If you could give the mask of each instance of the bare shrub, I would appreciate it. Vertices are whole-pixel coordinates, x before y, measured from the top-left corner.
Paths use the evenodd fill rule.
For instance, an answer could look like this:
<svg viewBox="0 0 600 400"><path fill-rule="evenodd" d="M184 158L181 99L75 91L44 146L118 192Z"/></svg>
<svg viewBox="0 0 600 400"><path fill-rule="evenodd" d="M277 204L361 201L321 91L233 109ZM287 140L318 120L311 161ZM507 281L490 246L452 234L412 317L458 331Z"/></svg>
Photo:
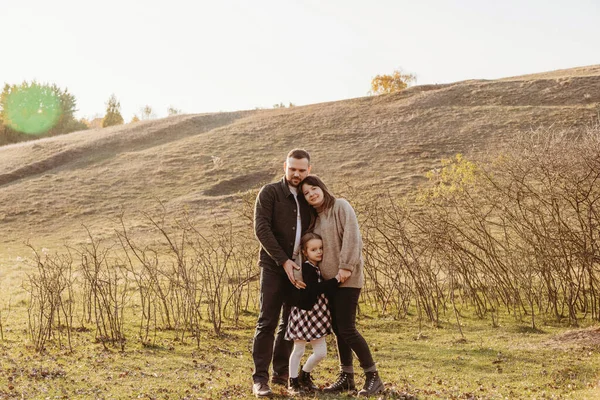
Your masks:
<svg viewBox="0 0 600 400"><path fill-rule="evenodd" d="M9 299L5 308L6 309L6 313L4 316L1 309L0 311L0 340L4 342L4 326L5 322L9 319L11 311L11 299Z"/></svg>
<svg viewBox="0 0 600 400"><path fill-rule="evenodd" d="M376 294L370 305L384 314L395 308L397 317L407 316L409 306L412 300L416 301L418 312L423 311L431 322L438 323L440 306L443 302L442 290L439 284L444 281L438 277L438 272L426 253L433 248L418 240L419 235L411 221L410 211L405 204L398 203L389 195L380 202L375 202L362 213L366 218L362 225L365 247L365 269L370 281L367 285L372 287L371 292Z"/></svg>
<svg viewBox="0 0 600 400"><path fill-rule="evenodd" d="M229 292L236 292L230 288L230 273L235 263L234 253L236 249L235 234L231 220L215 221L208 230L209 234L204 234L192 226L188 225L194 234L190 244L194 259L198 267L198 278L205 294L209 319L212 324L214 333L220 336Z"/></svg>
<svg viewBox="0 0 600 400"><path fill-rule="evenodd" d="M441 167L429 175L430 185L421 189L415 198L398 199L388 195L365 201L359 214L364 240L367 281L363 298L382 315L392 311L401 319L413 305L431 322L436 323L450 304L459 330L462 309L471 307L480 318L489 316L494 326L498 326L498 313L502 307L519 320L528 319L534 330L539 315L560 320L565 318L574 326L580 317L600 318L598 278L600 210L600 129L595 127L586 134L574 137L567 132L540 131L516 136L505 150L488 160L475 163L459 155L443 162Z"/></svg>
<svg viewBox="0 0 600 400"><path fill-rule="evenodd" d="M346 185L346 194L356 209L364 241L366 283L360 300L378 313L404 319L416 311L420 323L440 324L443 318L454 321L461 335L463 313L468 311L499 326L499 313L504 311L536 330L540 320L549 318L577 325L582 318L600 319L600 128L574 138L570 133L541 131L516 136L507 148L486 160L475 162L458 155L430 174L428 185L404 198L378 194L372 199ZM124 347L126 316L139 314L138 335L143 344L155 341L159 330L173 330L180 341L192 336L199 346L202 328L221 335L229 323L237 326L243 313L259 307L258 270L255 264L258 245L252 231L252 203L256 193L249 191L242 194L237 218L217 217L201 225L185 214L170 215L164 206L160 215L142 214L153 230L147 236L134 238L122 216L116 234L120 254L89 235L89 243L77 251L81 268L74 268L70 253L52 256L36 254L37 271L28 279L30 334L38 350L42 350L49 339L66 334L69 347L76 298L81 299L82 321L95 324L98 342ZM0 340L5 320L0 314Z"/></svg>
<svg viewBox="0 0 600 400"><path fill-rule="evenodd" d="M110 247L103 247L100 240L95 239L87 228L89 243L76 250L81 260L81 271L84 282L84 298L88 300L87 307L89 315L95 323L96 329L96 340L106 348L108 342L124 351L126 340L124 329L124 312L127 302L130 282L127 273L127 269L115 258L110 258Z"/></svg>
<svg viewBox="0 0 600 400"><path fill-rule="evenodd" d="M224 316L232 320L237 327L240 315L244 312L248 312L251 308L255 309L258 303L258 297L259 289L256 284L259 278L259 272L256 266L256 254L258 254L258 247L253 239L246 238L242 235L235 235L233 244L234 248L233 256L230 261L230 266L227 277L227 296L223 307L224 311Z"/></svg>
<svg viewBox="0 0 600 400"><path fill-rule="evenodd" d="M600 198L600 130L596 128L577 138L564 132L537 132L529 137L521 137L513 151L494 165L494 175L489 171L485 177L497 187L505 206L502 211L513 235L517 237L523 260L527 260L532 270L531 274L538 277L545 293L545 305L557 319L566 318L576 326L579 312L590 313L595 320L600 317L597 301L598 289L598 278L597 274L600 216L598 205ZM531 293L531 300L538 296Z"/></svg>
<svg viewBox="0 0 600 400"><path fill-rule="evenodd" d="M224 319L229 318L237 325L242 311L247 311L251 305L255 308L257 297L252 295L253 290L252 283L258 279L258 272L255 264L257 249L254 238L250 237L247 225L234 225L232 220L227 217L216 218L207 226L202 226L200 230L190 219L187 214L178 223L179 229L187 234L185 243L189 246L190 257L187 263L193 266L194 276L190 281L193 285L196 291L200 290L203 294L203 301L206 305L207 315L215 334L220 335L222 331ZM201 304L197 302L198 309Z"/></svg>
<svg viewBox="0 0 600 400"><path fill-rule="evenodd" d="M158 217L143 213L157 234L159 239L151 243L142 244L132 238L121 217L121 229L116 233L125 253L126 267L135 282L141 305L140 337L144 343L153 332L156 337L156 329L172 329L176 331L178 339L183 341L188 332L200 344L202 321L205 314L215 334L221 334L224 319L230 319L237 325L241 313L255 306L256 297L252 293L251 285L256 279L258 274L254 265L257 247L248 243L248 234L245 226L236 227L228 217L215 218L209 226L197 226L187 213L169 216L164 205ZM158 324L158 317L162 325Z"/></svg>
<svg viewBox="0 0 600 400"><path fill-rule="evenodd" d="M200 283L198 277L199 269L196 261L188 253L191 241L189 223L189 218L184 214L183 221L174 221L175 229L168 229L166 219L166 209L163 208L163 213L159 221L146 213L146 217L158 232L164 242L158 245L165 248L165 262L159 264L157 268L162 279L156 281L166 316L172 315L175 330L180 333L180 340L184 340L186 331L190 332L199 346L202 315L201 304L205 295L204 288ZM165 290L160 288L166 286Z"/></svg>
<svg viewBox="0 0 600 400"><path fill-rule="evenodd" d="M466 288L478 314L490 313L493 321L497 307L503 306L518 319L528 316L534 329L536 314L551 312L556 319L568 318L571 324L576 325L579 313L589 313L596 319L598 315L597 299L598 276L594 273L598 258L598 212L600 164L599 132L595 129L580 137L574 138L567 133L540 131L527 136L520 135L501 156L470 169L467 163L459 159L440 170L434 178L435 186L430 191L424 209L430 216L430 221L422 226L431 232L438 230L443 243L438 261L452 277L456 271L459 283Z"/></svg>
<svg viewBox="0 0 600 400"><path fill-rule="evenodd" d="M40 255L33 247L29 246L34 253L36 269L33 274L28 274L24 289L30 294L30 300L28 306L28 329L36 351L43 351L48 340L54 337L58 338L58 346L62 347L63 331L66 331L67 347L72 351L71 337L73 324L73 304L74 300L73 285L73 261L70 253L51 255L46 254Z"/></svg>
<svg viewBox="0 0 600 400"><path fill-rule="evenodd" d="M165 303L165 299L160 282L158 253L153 249L146 247L140 246L134 242L129 233L121 216L120 220L122 229L116 231L118 239L124 252L124 260L123 267L132 279L139 297L140 318L138 336L142 343L148 343L151 332L153 336L153 343L155 343L156 336L158 328L158 310L162 304L166 312L168 325L170 323L168 309Z"/></svg>

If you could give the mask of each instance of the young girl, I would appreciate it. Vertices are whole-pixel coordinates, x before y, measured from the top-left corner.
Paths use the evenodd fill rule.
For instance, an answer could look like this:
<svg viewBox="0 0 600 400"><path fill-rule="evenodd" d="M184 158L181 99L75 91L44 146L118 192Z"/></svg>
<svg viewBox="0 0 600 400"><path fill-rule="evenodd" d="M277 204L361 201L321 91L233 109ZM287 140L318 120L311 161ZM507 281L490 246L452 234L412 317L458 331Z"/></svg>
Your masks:
<svg viewBox="0 0 600 400"><path fill-rule="evenodd" d="M306 261L302 265L302 278L307 287L299 290L290 284L290 289L288 303L292 306L285 337L286 340L294 340L294 347L290 357L289 366L289 394L297 394L303 391L313 391L318 389L312 381L310 374L312 370L326 355L326 343L325 336L332 332L331 316L326 295L333 293L336 289L340 280L338 276L323 282L318 265L322 259L323 249L323 242L319 235L312 233L307 233L301 239L301 247L303 256ZM298 375L300 362L308 342L312 344L313 352Z"/></svg>

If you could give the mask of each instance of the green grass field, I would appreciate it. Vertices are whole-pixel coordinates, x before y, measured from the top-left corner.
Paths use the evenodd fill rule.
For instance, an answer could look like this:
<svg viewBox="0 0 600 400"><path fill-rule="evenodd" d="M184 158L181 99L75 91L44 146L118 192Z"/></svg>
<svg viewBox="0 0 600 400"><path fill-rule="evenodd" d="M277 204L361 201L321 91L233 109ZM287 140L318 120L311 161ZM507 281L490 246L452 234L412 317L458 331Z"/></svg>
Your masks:
<svg viewBox="0 0 600 400"><path fill-rule="evenodd" d="M592 326L574 329L545 323L536 333L507 315L502 317L499 328L492 328L490 322L464 317L463 324L464 340L451 322L443 322L441 327L424 324L420 330L416 317L399 321L362 314L358 325L370 345L386 386L383 398L456 399L600 399L600 332ZM194 399L251 398L251 378L252 370L251 347L255 314L244 314L239 329L229 326L221 337L213 336L207 323L199 348L192 338L177 341L174 331L160 331L151 345L144 345L132 338L127 342L124 351L104 350L102 345L95 342L93 329L75 332L72 353L60 348L56 340L51 342L44 353L36 353L27 338L26 305L13 305L8 318L3 311L3 339L0 343L0 398L55 399L91 398L106 399L136 398L157 399ZM312 372L318 385L326 385L334 380L337 369L335 344L332 337L328 347L328 358ZM283 387L275 386L275 392L280 399L288 397ZM305 398L336 398L328 395L317 394ZM127 337L135 337L135 329L132 325ZM363 377L359 374L357 384L362 385Z"/></svg>

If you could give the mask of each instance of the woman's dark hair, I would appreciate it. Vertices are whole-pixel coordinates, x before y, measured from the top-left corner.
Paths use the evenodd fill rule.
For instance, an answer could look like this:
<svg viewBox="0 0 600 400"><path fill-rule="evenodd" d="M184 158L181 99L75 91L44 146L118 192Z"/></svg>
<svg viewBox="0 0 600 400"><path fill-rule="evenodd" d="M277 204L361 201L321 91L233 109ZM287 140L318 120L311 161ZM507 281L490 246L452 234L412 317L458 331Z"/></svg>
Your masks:
<svg viewBox="0 0 600 400"><path fill-rule="evenodd" d="M305 234L304 234L301 239L301 249L304 250L305 250L306 245L309 241L314 239L318 239L322 241L322 237L319 235L313 232L309 232Z"/></svg>
<svg viewBox="0 0 600 400"><path fill-rule="evenodd" d="M308 175L298 186L303 194L302 188L305 183L312 186L318 186L323 192L324 199L321 207L323 211L330 209L334 204L336 199L334 195L329 191L327 187L324 183L318 176L314 175Z"/></svg>

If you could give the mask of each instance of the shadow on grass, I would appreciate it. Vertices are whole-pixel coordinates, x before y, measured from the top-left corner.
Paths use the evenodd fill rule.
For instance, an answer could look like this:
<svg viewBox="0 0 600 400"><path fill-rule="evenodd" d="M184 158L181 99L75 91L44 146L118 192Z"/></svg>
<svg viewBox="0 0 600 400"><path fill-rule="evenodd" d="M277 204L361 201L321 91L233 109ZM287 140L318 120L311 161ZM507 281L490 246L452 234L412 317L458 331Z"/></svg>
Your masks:
<svg viewBox="0 0 600 400"><path fill-rule="evenodd" d="M308 392L293 396L294 399L347 399L356 398L359 387L357 390L337 393L325 393L321 391L313 392ZM418 400L417 396L409 393L396 390L392 388L386 388L383 392L372 396L377 396L377 398L382 399L409 400ZM274 388L272 398L279 399L288 399L292 398L285 389Z"/></svg>
<svg viewBox="0 0 600 400"><path fill-rule="evenodd" d="M530 326L517 326L512 330L517 333L538 334L543 334L547 333L547 332L541 329L532 327Z"/></svg>
<svg viewBox="0 0 600 400"><path fill-rule="evenodd" d="M174 351L175 349L173 345L169 344L160 343L146 342L140 342L143 349L150 350L151 350L155 352L165 352L170 353Z"/></svg>

